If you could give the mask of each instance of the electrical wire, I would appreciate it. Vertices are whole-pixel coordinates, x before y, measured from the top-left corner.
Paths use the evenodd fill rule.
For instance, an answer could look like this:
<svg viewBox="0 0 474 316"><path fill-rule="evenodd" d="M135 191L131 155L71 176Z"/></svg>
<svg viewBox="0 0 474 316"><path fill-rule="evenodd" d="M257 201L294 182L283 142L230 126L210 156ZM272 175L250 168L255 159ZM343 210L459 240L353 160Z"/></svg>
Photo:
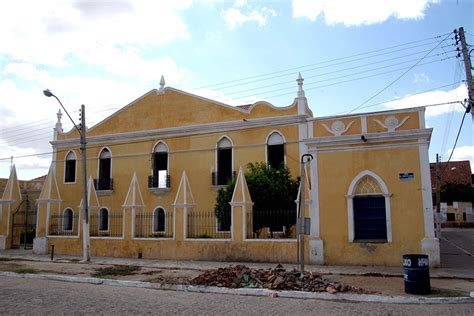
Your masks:
<svg viewBox="0 0 474 316"><path fill-rule="evenodd" d="M418 61L411 67L409 68L388 84L381 89L376 93L367 99L359 105L347 113L351 113L353 112L373 99L379 95L399 80L410 71L415 67L423 60L435 49L440 45L446 40L447 40L452 33L451 31L449 34L434 47Z"/></svg>
<svg viewBox="0 0 474 316"><path fill-rule="evenodd" d="M334 59L332 59L316 63L309 64L307 65L289 68L268 73L259 75L246 77L244 78L227 81L219 83L207 85L195 89L201 89L213 87L227 84L236 82L245 81L250 79L259 78L276 74L284 72L297 70L306 67L314 66L316 65L343 59L347 59L359 56L365 56L369 54L380 52L382 51L400 47L418 43L429 40L437 39L449 34L453 33L451 32L439 35L409 42L401 44L391 46L375 50L358 53L351 55Z"/></svg>
<svg viewBox="0 0 474 316"><path fill-rule="evenodd" d="M446 163L446 164L441 173L441 175L443 174L448 166L451 159L453 155L455 148L456 148L459 137L460 134L463 126L463 123L467 113L469 112L465 111L462 118L461 123L458 130L454 145L451 151L449 158Z"/></svg>
<svg viewBox="0 0 474 316"><path fill-rule="evenodd" d="M13 155L13 159L27 158L36 156L40 156L49 155L55 153L62 153L67 152L72 149L78 149L80 146L73 146L73 147L66 149L33 154L14 156ZM150 142L149 138L144 140L128 141L117 143L109 144L106 146L110 147L128 145L143 143ZM191 135L173 136L173 138L195 137L207 137L211 134L218 134L223 132L217 131L215 132L211 132L204 135ZM455 103L461 103L461 101L450 101L452 102L447 102L432 104L419 105L419 107L437 106ZM87 149L101 148L105 145L101 144L99 145L88 145ZM285 123L287 122L273 125L273 127L281 126L294 125L294 123ZM0 161L10 160L12 157L5 157L0 159Z"/></svg>

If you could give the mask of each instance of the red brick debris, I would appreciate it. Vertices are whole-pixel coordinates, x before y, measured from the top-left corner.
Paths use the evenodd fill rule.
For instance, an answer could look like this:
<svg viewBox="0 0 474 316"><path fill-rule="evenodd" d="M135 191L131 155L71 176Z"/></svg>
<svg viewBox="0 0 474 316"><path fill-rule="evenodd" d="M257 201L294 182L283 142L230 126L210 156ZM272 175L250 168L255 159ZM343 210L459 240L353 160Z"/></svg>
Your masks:
<svg viewBox="0 0 474 316"><path fill-rule="evenodd" d="M190 283L193 285L199 285L223 287L234 288L265 288L277 290L294 290L310 292L326 292L331 293L346 292L363 294L368 292L362 289L352 286L330 281L323 278L321 274L306 271L302 273L296 270L287 271L279 264L273 269L264 270L262 269L253 269L243 265L231 266L225 268L211 269L192 279Z"/></svg>

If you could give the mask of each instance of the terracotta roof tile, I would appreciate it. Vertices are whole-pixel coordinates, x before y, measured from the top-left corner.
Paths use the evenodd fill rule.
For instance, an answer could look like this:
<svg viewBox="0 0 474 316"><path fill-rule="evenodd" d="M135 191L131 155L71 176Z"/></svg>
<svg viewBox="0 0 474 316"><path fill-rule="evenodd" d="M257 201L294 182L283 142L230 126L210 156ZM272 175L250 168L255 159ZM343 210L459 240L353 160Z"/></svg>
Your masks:
<svg viewBox="0 0 474 316"><path fill-rule="evenodd" d="M443 172L441 176L441 187L446 184L450 183L455 184L465 184L472 185L472 173L469 161L452 161L448 163L444 162L440 162L440 171ZM436 163L430 163L430 168L432 189L435 189L436 185Z"/></svg>

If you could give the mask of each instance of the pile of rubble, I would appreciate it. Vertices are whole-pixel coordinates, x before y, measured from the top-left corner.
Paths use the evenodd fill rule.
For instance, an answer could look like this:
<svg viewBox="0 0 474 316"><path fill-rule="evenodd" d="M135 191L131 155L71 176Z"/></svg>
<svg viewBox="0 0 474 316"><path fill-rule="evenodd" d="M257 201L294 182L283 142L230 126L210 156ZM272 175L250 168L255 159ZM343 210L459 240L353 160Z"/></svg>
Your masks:
<svg viewBox="0 0 474 316"><path fill-rule="evenodd" d="M325 292L334 293L342 292L361 293L367 293L362 289L330 281L325 279L319 274L306 271L302 273L296 270L286 271L281 265L277 265L276 268L267 270L250 268L242 265L228 267L209 270L191 280L191 284L196 285L215 286L219 287L238 288L265 288L277 290L292 290L312 292Z"/></svg>

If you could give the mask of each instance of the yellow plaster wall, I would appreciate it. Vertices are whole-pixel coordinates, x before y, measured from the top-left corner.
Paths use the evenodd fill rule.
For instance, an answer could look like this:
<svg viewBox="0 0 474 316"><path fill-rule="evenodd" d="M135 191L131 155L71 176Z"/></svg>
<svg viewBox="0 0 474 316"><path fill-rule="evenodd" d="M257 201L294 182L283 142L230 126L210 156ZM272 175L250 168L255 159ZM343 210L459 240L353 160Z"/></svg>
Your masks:
<svg viewBox="0 0 474 316"><path fill-rule="evenodd" d="M352 122L353 122L350 128L342 135L361 134L362 132L360 115L356 117L353 117L337 119L332 119L314 120L313 125L314 137L335 136L328 131L322 124L325 124L330 130L333 123L337 121L340 121L344 123L346 127Z"/></svg>
<svg viewBox="0 0 474 316"><path fill-rule="evenodd" d="M297 114L296 102L287 107L276 108L265 102L259 102L254 105L249 113L242 111L237 108L230 106L225 106L172 89L168 89L162 96L153 91L146 94L142 97L111 116L107 120L96 126L88 130L87 136L140 131L183 126L201 124L257 118L293 115ZM58 139L67 139L79 137L77 131L73 130L70 134L60 135Z"/></svg>
<svg viewBox="0 0 474 316"><path fill-rule="evenodd" d="M216 133L160 139L154 139L144 142L108 145L112 155L112 173L114 189L110 195L98 196L100 205L108 208L111 213L121 212L133 173L136 172L144 203L146 213L159 206L169 212L173 212L173 203L176 196L182 172L186 171L196 205L195 211L213 211L218 189L211 187L211 170L216 170L216 144L223 135L229 137L234 145L234 171L238 172L240 165L245 169L248 162L266 161L266 141L269 134L274 131L280 132L286 140L286 160L293 177L299 176L298 158L299 154L298 140L298 126L268 127L222 133ZM131 210L126 209L124 240L96 239L91 240L92 255L129 256L135 258L140 251L144 257L168 259L225 260L273 261L290 262L295 261L296 247L295 242L246 242L182 240L184 232L181 210L177 210L175 240L131 240L132 220ZM156 143L161 140L167 144L169 151L169 168L171 179L170 191L158 196L147 190L147 178L151 173L151 154ZM80 152L76 150L77 160L77 181L73 184L63 184L64 159L67 154L65 150L58 153L56 176L62 200L61 209L70 207L77 213L81 197L81 175ZM51 238L50 242L55 245L55 251L60 254L74 254L79 255L82 251L82 241L78 238ZM93 146L87 149L88 177L98 178L98 157L103 146ZM263 112L268 106L264 104L253 109L252 113L260 107Z"/></svg>
<svg viewBox="0 0 474 316"><path fill-rule="evenodd" d="M419 253L424 233L423 210L421 192L421 181L418 147L405 147L370 150L359 150L339 152L326 152L318 154L321 237L324 241L325 263L330 264L351 264L400 265L404 253ZM375 173L381 177L392 194L391 201L391 213L393 242L381 244L369 243L349 243L348 238L348 216L346 196L351 182L358 174L366 169ZM414 180L406 182L399 180L399 173L414 172Z"/></svg>
<svg viewBox="0 0 474 316"><path fill-rule="evenodd" d="M419 112L403 112L401 113L390 113L377 115L373 115L367 116L367 123L368 133L384 132L388 131L373 120L376 119L383 123L386 118L392 116L398 119L400 123L407 117L409 117L407 121L401 126L396 129L397 131L406 130L419 129Z"/></svg>

